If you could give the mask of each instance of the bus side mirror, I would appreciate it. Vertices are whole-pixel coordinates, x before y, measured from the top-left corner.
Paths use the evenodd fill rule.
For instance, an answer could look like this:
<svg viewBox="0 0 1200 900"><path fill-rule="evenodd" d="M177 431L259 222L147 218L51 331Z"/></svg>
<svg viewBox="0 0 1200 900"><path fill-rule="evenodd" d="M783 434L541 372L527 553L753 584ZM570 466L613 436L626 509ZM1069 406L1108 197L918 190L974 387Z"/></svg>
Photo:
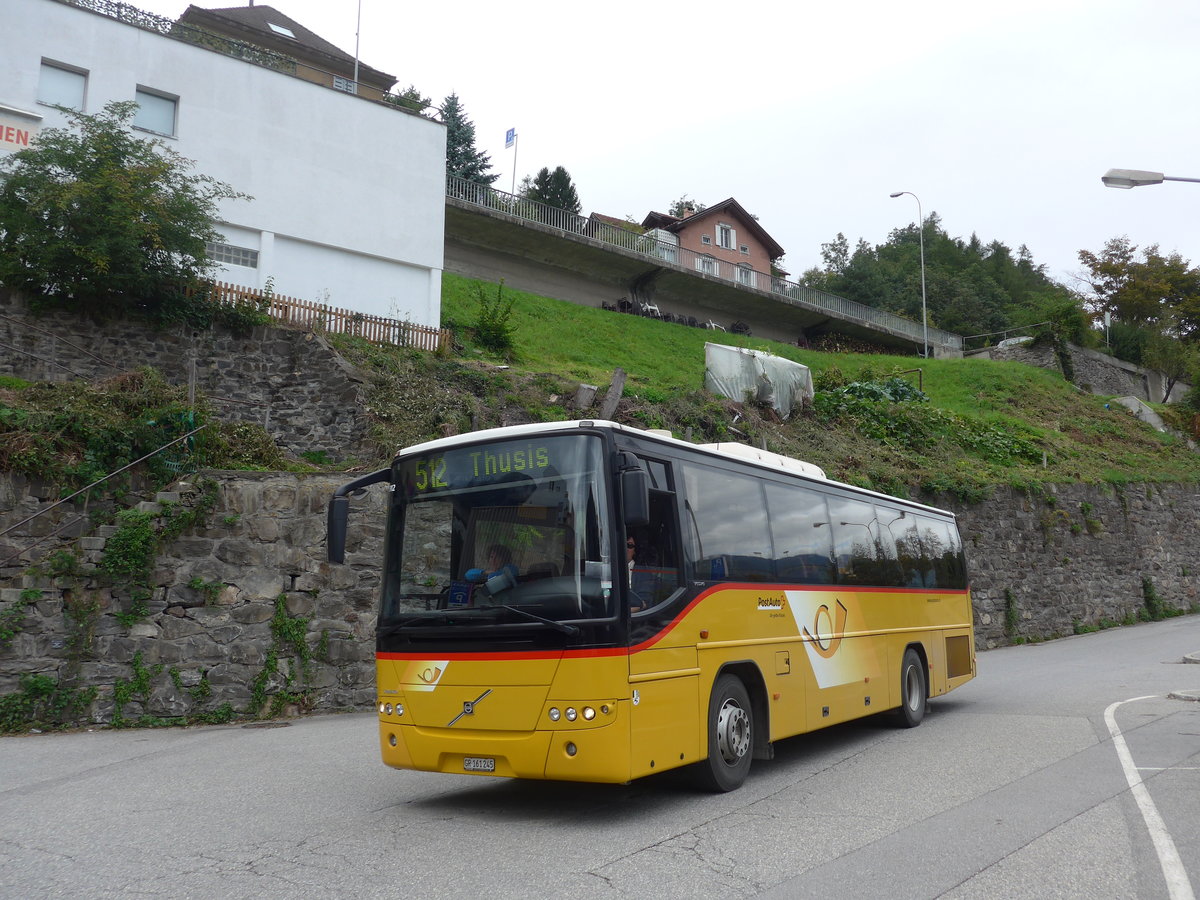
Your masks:
<svg viewBox="0 0 1200 900"><path fill-rule="evenodd" d="M349 496L362 496L368 486L390 480L391 470L386 468L361 477L338 488L329 503L327 517L327 560L332 563L343 563L347 531Z"/></svg>
<svg viewBox="0 0 1200 900"><path fill-rule="evenodd" d="M339 564L343 563L347 530L349 499L344 496L336 496L329 501L327 519L327 556L329 562Z"/></svg>
<svg viewBox="0 0 1200 900"><path fill-rule="evenodd" d="M649 486L647 473L642 468L626 469L621 474L622 507L625 527L639 527L648 525L650 521L649 498Z"/></svg>

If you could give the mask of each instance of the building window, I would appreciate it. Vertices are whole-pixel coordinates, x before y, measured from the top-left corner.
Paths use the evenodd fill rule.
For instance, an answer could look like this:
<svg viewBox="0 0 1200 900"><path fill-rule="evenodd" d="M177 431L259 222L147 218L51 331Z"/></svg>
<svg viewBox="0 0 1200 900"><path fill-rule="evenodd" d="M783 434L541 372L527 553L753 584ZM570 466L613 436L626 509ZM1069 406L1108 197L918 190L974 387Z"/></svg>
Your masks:
<svg viewBox="0 0 1200 900"><path fill-rule="evenodd" d="M746 286L755 287L756 285L755 271L745 264L741 264L736 267L736 276L739 283Z"/></svg>
<svg viewBox="0 0 1200 900"><path fill-rule="evenodd" d="M66 107L80 111L84 110L87 76L85 72L42 60L37 97L39 103Z"/></svg>
<svg viewBox="0 0 1200 900"><path fill-rule="evenodd" d="M255 250L221 243L207 242L205 251L211 260L224 264L253 268L257 268L259 252Z"/></svg>
<svg viewBox="0 0 1200 900"><path fill-rule="evenodd" d="M357 94L357 84L355 81L336 75L333 78L333 87L338 90L353 94Z"/></svg>
<svg viewBox="0 0 1200 900"><path fill-rule="evenodd" d="M139 106L132 123L134 127L161 135L174 136L176 127L176 115L178 98L163 94L139 87L136 92L135 99Z"/></svg>
<svg viewBox="0 0 1200 900"><path fill-rule="evenodd" d="M730 225L723 224L718 224L716 233L717 245L725 249L734 249L735 245L735 234L734 230Z"/></svg>
<svg viewBox="0 0 1200 900"><path fill-rule="evenodd" d="M740 245L739 249L741 254L745 255L749 255L749 247L746 245Z"/></svg>
<svg viewBox="0 0 1200 900"><path fill-rule="evenodd" d="M717 274L716 260L712 257L703 255L696 258L696 266L697 270L704 274L708 274L713 275Z"/></svg>
<svg viewBox="0 0 1200 900"><path fill-rule="evenodd" d="M292 30L284 26L274 23L268 22L268 27L274 32L281 35L295 40L296 37Z"/></svg>

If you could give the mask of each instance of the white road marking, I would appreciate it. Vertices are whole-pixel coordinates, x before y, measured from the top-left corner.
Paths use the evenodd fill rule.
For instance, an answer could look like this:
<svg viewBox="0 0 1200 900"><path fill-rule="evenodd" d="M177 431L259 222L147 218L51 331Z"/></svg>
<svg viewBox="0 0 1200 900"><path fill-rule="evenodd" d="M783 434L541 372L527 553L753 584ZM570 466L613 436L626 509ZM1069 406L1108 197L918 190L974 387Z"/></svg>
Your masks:
<svg viewBox="0 0 1200 900"><path fill-rule="evenodd" d="M1160 862L1171 900L1195 900L1193 889L1174 842L1142 780L1139 770L1134 764L1129 749L1115 720L1115 710L1123 704L1153 698L1154 694L1113 703L1105 710L1105 719L1128 784L1139 808Z"/></svg>

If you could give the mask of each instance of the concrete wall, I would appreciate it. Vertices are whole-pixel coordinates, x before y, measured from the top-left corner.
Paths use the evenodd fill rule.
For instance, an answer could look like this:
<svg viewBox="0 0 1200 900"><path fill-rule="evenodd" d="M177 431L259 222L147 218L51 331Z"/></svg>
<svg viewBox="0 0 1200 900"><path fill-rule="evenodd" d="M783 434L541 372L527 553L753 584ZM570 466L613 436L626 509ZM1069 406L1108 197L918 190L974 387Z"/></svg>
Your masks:
<svg viewBox="0 0 1200 900"><path fill-rule="evenodd" d="M444 226L445 126L384 104L359 98L53 0L5 0L0 6L0 106L12 109L7 118L39 128L66 124L60 112L37 101L42 60L51 60L87 73L85 112L95 113L111 100L132 100L138 87L178 97L176 135L161 138L164 144L196 163L195 169L254 197L249 201L224 201L220 213L230 243L260 251L259 267L225 266L220 279L262 289L270 277L276 293L430 326L439 325ZM0 141L0 154L18 148Z"/></svg>

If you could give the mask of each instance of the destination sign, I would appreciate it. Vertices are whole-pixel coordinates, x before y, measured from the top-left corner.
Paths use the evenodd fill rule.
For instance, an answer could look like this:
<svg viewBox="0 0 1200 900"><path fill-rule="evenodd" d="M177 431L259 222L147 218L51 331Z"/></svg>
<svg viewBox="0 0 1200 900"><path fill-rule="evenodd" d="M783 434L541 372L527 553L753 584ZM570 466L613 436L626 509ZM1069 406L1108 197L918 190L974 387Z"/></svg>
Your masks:
<svg viewBox="0 0 1200 900"><path fill-rule="evenodd" d="M411 479L405 479L417 493L436 491L458 487L513 473L520 474L536 474L554 465L555 459L552 446L539 443L525 442L498 444L418 457L405 461L405 467L411 466Z"/></svg>

